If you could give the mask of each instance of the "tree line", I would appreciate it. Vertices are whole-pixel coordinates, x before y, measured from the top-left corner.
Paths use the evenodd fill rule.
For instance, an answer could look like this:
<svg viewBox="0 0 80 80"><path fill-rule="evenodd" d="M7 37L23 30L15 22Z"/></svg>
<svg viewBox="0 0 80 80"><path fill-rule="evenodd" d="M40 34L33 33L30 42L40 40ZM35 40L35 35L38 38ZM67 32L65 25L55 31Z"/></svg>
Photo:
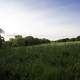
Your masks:
<svg viewBox="0 0 80 80"><path fill-rule="evenodd" d="M76 41L80 41L80 36L75 37L77 38L67 38L56 40L56 42L65 42Z"/></svg>
<svg viewBox="0 0 80 80"><path fill-rule="evenodd" d="M2 46L7 47L12 47L25 46L35 45L40 44L46 43L50 43L50 40L43 38L44 39L35 38L32 36L22 37L22 35L16 35L15 38L11 38L7 41L4 40L4 36L3 38L0 34L0 47L4 47Z"/></svg>
<svg viewBox="0 0 80 80"><path fill-rule="evenodd" d="M35 38L32 36L28 36L23 38L22 35L16 35L15 38L11 38L7 41L5 41L4 37L1 36L1 34L5 32L4 30L0 28L0 47L12 47L23 46L27 46L41 44L46 43L50 43L51 41L47 39L43 38L44 39ZM76 41L80 41L80 36L75 37L77 38L66 38L57 40L54 42L65 42Z"/></svg>

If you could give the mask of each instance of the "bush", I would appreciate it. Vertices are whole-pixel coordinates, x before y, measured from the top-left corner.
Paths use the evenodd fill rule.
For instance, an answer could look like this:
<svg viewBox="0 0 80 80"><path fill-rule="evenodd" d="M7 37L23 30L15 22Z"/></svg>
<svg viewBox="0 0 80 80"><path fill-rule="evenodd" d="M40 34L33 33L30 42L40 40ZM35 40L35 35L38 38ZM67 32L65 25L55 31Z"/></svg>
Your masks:
<svg viewBox="0 0 80 80"><path fill-rule="evenodd" d="M6 41L6 45L9 47L22 46L27 46L39 44L45 43L49 43L51 41L47 39L42 39L31 37L33 36L28 36L23 38L21 35L17 35L16 37L15 35L15 39L12 38L8 41Z"/></svg>

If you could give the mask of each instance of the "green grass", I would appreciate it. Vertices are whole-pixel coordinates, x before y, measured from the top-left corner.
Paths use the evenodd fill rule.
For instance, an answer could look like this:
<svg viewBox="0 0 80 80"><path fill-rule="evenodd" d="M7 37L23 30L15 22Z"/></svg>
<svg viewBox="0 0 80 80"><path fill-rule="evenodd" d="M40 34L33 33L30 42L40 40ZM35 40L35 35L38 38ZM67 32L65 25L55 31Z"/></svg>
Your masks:
<svg viewBox="0 0 80 80"><path fill-rule="evenodd" d="M48 44L37 45L35 46L22 47L8 48L4 49L0 49L0 80L80 80L80 42L75 42L59 43L53 43L55 42Z"/></svg>

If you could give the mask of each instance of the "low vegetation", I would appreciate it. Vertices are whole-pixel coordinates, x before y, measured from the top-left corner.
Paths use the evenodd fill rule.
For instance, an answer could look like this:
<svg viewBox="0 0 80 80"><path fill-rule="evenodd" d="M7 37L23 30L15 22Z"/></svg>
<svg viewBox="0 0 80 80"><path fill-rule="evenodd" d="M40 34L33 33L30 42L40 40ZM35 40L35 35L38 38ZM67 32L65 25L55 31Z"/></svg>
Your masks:
<svg viewBox="0 0 80 80"><path fill-rule="evenodd" d="M35 38L31 36L23 37L19 35L17 35L13 40L13 38L6 42L2 36L0 36L0 80L80 80L80 37L74 38L76 40L65 38L67 39L59 39L61 40L51 42L50 40L46 39L41 39Z"/></svg>
<svg viewBox="0 0 80 80"><path fill-rule="evenodd" d="M80 78L80 42L65 42L59 43L54 42L52 43L44 44L32 46L22 47L14 47L10 48L0 49L0 80L79 80Z"/></svg>

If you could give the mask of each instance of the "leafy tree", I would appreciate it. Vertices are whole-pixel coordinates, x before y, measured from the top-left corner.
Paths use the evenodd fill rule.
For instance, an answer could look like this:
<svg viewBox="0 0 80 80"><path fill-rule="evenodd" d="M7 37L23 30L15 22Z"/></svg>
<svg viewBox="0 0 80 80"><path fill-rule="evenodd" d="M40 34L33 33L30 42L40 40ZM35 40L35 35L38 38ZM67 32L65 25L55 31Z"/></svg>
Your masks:
<svg viewBox="0 0 80 80"><path fill-rule="evenodd" d="M25 45L32 45L45 43L49 43L50 41L48 39L42 38L44 39L35 38L31 36L29 36L25 38Z"/></svg>
<svg viewBox="0 0 80 80"><path fill-rule="evenodd" d="M36 44L40 44L41 43L41 39L35 38L33 43Z"/></svg>
<svg viewBox="0 0 80 80"><path fill-rule="evenodd" d="M22 38L22 35L16 35L15 38L16 39Z"/></svg>
<svg viewBox="0 0 80 80"><path fill-rule="evenodd" d="M78 39L80 39L80 36L77 36Z"/></svg>
<svg viewBox="0 0 80 80"><path fill-rule="evenodd" d="M70 41L76 41L76 38L71 38Z"/></svg>
<svg viewBox="0 0 80 80"><path fill-rule="evenodd" d="M0 48L4 43L4 37L1 36L2 32L3 34L4 32L0 27Z"/></svg>
<svg viewBox="0 0 80 80"><path fill-rule="evenodd" d="M17 35L16 34L15 39L10 39L10 41L12 44L12 46L24 46L24 40L21 35Z"/></svg>
<svg viewBox="0 0 80 80"><path fill-rule="evenodd" d="M13 47L14 45L15 47L15 39L11 38L10 37L10 41L9 39L8 45Z"/></svg>
<svg viewBox="0 0 80 80"><path fill-rule="evenodd" d="M76 40L80 41L80 36L77 36Z"/></svg>
<svg viewBox="0 0 80 80"><path fill-rule="evenodd" d="M32 36L28 36L24 38L25 45L33 45L34 41L34 38Z"/></svg>
<svg viewBox="0 0 80 80"><path fill-rule="evenodd" d="M44 38L40 41L42 41L42 43L49 43L51 41L49 40Z"/></svg>
<svg viewBox="0 0 80 80"><path fill-rule="evenodd" d="M0 34L0 48L4 43L4 39Z"/></svg>
<svg viewBox="0 0 80 80"><path fill-rule="evenodd" d="M56 41L58 42L68 42L69 40L69 38L66 38L62 39Z"/></svg>
<svg viewBox="0 0 80 80"><path fill-rule="evenodd" d="M51 42L47 39L43 39L35 38L32 36L28 36L23 38L21 35L16 35L14 39L12 38L8 41L6 41L6 43L9 47L13 47L17 46L15 47L20 46L24 46L33 45L45 43L47 43Z"/></svg>

